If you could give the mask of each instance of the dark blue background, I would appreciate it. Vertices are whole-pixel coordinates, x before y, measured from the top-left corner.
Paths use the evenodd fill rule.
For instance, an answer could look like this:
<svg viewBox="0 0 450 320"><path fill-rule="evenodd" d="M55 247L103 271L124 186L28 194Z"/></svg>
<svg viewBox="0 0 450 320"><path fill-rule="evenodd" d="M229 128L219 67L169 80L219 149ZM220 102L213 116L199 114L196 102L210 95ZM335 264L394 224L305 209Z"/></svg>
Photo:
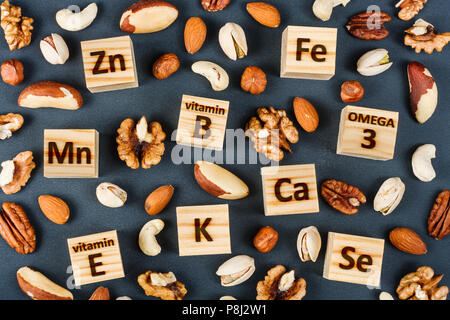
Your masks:
<svg viewBox="0 0 450 320"><path fill-rule="evenodd" d="M57 283L64 285L69 275L65 272L70 264L66 238L116 229L118 232L126 278L83 286L81 290L72 290L75 299L87 299L98 285L109 287L113 297L127 295L135 299L146 298L137 281L137 276L147 270L173 271L188 289L187 299L216 299L224 295L232 295L239 299L255 299L257 282L263 279L267 270L278 263L293 269L308 282L306 299L376 299L379 292L360 285L330 281L322 278L327 232L331 231L387 239L390 229L399 226L411 227L421 235L428 247L427 255L414 256L399 251L386 241L380 289L393 293L401 277L423 265L429 265L439 273L446 273L442 283L450 286L449 237L437 242L426 234L427 216L438 193L449 186L450 135L449 48L440 53L418 54L403 45L403 31L415 21L404 22L397 18L396 0L370 1L354 0L345 7L336 7L329 22L319 21L311 11L312 0L271 1L280 9L283 24L277 29L265 28L252 19L245 10L245 1L233 0L225 10L215 13L204 12L198 0L171 0L181 12L176 22L166 30L154 34L132 35L137 64L140 88L91 95L85 88L79 41L124 35L119 28L120 15L133 1L97 0L100 12L92 25L81 32L68 32L60 29L54 18L56 11L76 1L16 1L12 4L22 6L23 15L35 18L32 45L11 53L2 37L0 44L1 61L13 58L21 60L25 67L25 81L16 88L0 83L0 113L17 112L25 116L25 125L10 140L0 141L0 161L6 161L25 149L33 151L37 165L26 187L15 195L0 194L0 202L11 201L23 205L36 230L38 247L33 254L21 256L0 239L0 299L28 299L18 286L15 275L18 268L27 265L37 268ZM327 178L340 179L357 186L367 194L368 202L356 216L346 216L332 209L320 198L320 214L264 217L260 165L228 165L224 166L246 181L251 191L250 196L242 200L228 201L215 198L198 187L193 176L193 165L172 165L170 154L175 142L167 141L163 162L149 170L131 170L117 156L115 138L117 129L124 118L146 115L147 119L161 122L168 136L177 126L182 93L231 101L227 128L242 128L259 106L285 107L293 118L292 101L296 95L312 101L320 116L320 127L310 135L300 129L300 142L293 146L294 153L287 155L281 165L316 163L318 185ZM339 95L341 82L354 79L361 81L367 93L357 105L398 111L400 115L395 159L385 162L335 155L340 111L344 106ZM280 79L279 72L281 33L288 24L339 28L335 77L328 81ZM44 128L96 128L100 133L100 177L96 179L47 179L43 177L42 150ZM179 206L229 203L232 255L178 257L175 207ZM27 85L42 80L54 80L71 84L80 90L85 100L84 106L76 112L45 109L32 110L17 107L17 97ZM406 64L416 59L429 68L439 87L439 104L433 117L421 126L410 114ZM144 210L144 201L149 192L163 184L173 184L176 190L171 203L158 217L165 221L166 227L158 237L163 252L155 257L146 257L137 245L138 234L143 224L151 219ZM380 41L363 41L349 35L344 26L350 16L366 10L374 2L393 17L386 26L390 31L389 37ZM256 273L243 284L228 288L222 287L215 271L222 262L237 254L248 254L256 259ZM245 29L249 47L249 56L236 62L229 60L220 49L217 39L218 29L229 20L238 23ZM393 176L400 176L407 186L400 206L388 217L372 210L372 200L382 181ZM420 182L412 173L410 159L415 147L431 142L437 146L437 158L432 161L438 177L430 183ZM356 72L356 61L364 52L381 47L388 49L394 65L383 74L373 77L363 77ZM213 92L206 79L189 71L191 64L198 60L211 60L223 66L230 74L230 87L223 92ZM301 263L297 253L296 242L299 229L312 225L317 226L322 236L322 250L317 262ZM70 47L70 60L64 65L50 66L41 55L38 41L53 32L61 34ZM61 227L44 218L36 200L40 194L53 194L66 200L71 209L71 220ZM193 56L185 52L183 37L184 24L190 16L199 16L207 23L208 35L203 48ZM104 207L96 200L95 187L105 181L116 183L128 192L128 202L118 210ZM253 96L240 90L240 76L247 65L257 65L267 73L268 85L264 94ZM417 17L431 22L439 32L449 31L448 22L449 1L429 1ZM156 80L150 72L155 59L165 52L174 52L181 61L181 69L167 80ZM266 254L259 253L252 245L253 236L263 225L270 225L279 231L280 239L274 250ZM82 7L90 2L85 0L75 2Z"/></svg>

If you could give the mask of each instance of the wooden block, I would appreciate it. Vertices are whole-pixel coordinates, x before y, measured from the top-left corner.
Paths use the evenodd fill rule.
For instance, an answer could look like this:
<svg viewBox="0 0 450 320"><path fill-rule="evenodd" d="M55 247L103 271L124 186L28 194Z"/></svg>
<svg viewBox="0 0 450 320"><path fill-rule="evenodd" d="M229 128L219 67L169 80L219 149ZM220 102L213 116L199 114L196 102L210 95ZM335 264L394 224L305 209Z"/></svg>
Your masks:
<svg viewBox="0 0 450 320"><path fill-rule="evenodd" d="M261 168L265 216L270 216L296 214L313 213L319 211L318 197L315 168L315 164L307 164L303 165L297 165L275 166L265 167Z"/></svg>
<svg viewBox="0 0 450 320"><path fill-rule="evenodd" d="M331 280L354 283L378 287L380 282L381 273L384 248L384 239L380 239L329 232L323 274L324 278Z"/></svg>
<svg viewBox="0 0 450 320"><path fill-rule="evenodd" d="M138 87L138 80L133 45L130 36L117 37L85 41L81 42L82 55L87 89L92 93Z"/></svg>
<svg viewBox="0 0 450 320"><path fill-rule="evenodd" d="M51 178L98 178L99 147L99 135L97 131L92 129L44 129L44 177Z"/></svg>
<svg viewBox="0 0 450 320"><path fill-rule="evenodd" d="M228 205L212 205L176 207L177 217L178 240L179 248L179 255L183 256L221 254L229 254L231 252Z"/></svg>
<svg viewBox="0 0 450 320"><path fill-rule="evenodd" d="M75 238L71 238L67 240L74 277L75 283L77 286L125 277L124 273L117 234L115 230L111 231L83 236Z"/></svg>
<svg viewBox="0 0 450 320"><path fill-rule="evenodd" d="M294 26L288 26L283 32L282 37L281 60L280 77L287 78L297 78L321 80L327 80L334 76L335 72L336 49L337 39L337 28Z"/></svg>
<svg viewBox="0 0 450 320"><path fill-rule="evenodd" d="M342 110L341 115L337 147L337 154L380 160L388 160L393 159L395 150L398 122L398 112L354 106L347 106Z"/></svg>
<svg viewBox="0 0 450 320"><path fill-rule="evenodd" d="M181 105L177 133L176 140L178 144L218 150L222 150L228 114L229 102L225 101L187 95L183 95Z"/></svg>

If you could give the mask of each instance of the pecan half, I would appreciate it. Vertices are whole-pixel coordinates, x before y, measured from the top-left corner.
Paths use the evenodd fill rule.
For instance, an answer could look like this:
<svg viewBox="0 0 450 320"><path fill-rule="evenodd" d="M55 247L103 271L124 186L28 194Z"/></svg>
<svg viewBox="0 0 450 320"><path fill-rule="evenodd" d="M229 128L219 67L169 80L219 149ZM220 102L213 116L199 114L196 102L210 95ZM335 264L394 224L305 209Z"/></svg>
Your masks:
<svg viewBox="0 0 450 320"><path fill-rule="evenodd" d="M231 0L201 0L201 3L204 9L204 10L213 12L216 11L220 11L224 9L227 7Z"/></svg>
<svg viewBox="0 0 450 320"><path fill-rule="evenodd" d="M357 38L365 40L379 40L385 38L389 35L389 31L385 28L384 23L390 21L391 19L390 15L384 12L373 11L371 12L365 12L352 16L349 20L346 26L350 34Z"/></svg>
<svg viewBox="0 0 450 320"><path fill-rule="evenodd" d="M5 240L11 248L15 249L19 254L28 254L34 252L36 245L36 238L34 229L30 223L26 214L22 207L20 205L13 203L3 203L2 207L0 210L0 234Z"/></svg>
<svg viewBox="0 0 450 320"><path fill-rule="evenodd" d="M436 238L434 239L440 240L450 233L450 190L445 190L440 193L436 199L428 219L428 232L430 236Z"/></svg>
<svg viewBox="0 0 450 320"><path fill-rule="evenodd" d="M345 214L350 215L355 215L358 211L358 207L362 204L366 203L366 197L358 188L341 181L333 180L327 180L322 183L321 190L321 194L325 201L331 206L335 209Z"/></svg>

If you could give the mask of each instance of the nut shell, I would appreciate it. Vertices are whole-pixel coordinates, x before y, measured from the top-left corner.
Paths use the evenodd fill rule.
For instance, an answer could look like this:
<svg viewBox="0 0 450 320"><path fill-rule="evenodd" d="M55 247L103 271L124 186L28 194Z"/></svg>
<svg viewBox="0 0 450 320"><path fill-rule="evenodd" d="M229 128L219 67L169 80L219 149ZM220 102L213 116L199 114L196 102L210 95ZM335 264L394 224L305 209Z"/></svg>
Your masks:
<svg viewBox="0 0 450 320"><path fill-rule="evenodd" d="M319 116L314 106L310 102L305 99L298 97L296 97L293 102L293 107L296 119L300 126L307 132L312 132L316 130L319 124Z"/></svg>
<svg viewBox="0 0 450 320"><path fill-rule="evenodd" d="M393 177L395 178L390 178L383 182L378 191L374 199L373 204L374 210L380 212L384 215L387 215L393 212L400 202L401 201L405 191L405 185L399 177Z"/></svg>
<svg viewBox="0 0 450 320"><path fill-rule="evenodd" d="M51 221L57 224L63 224L67 222L70 216L70 210L67 204L61 199L57 197L49 195L41 195L38 199L39 205L44 215Z"/></svg>
<svg viewBox="0 0 450 320"><path fill-rule="evenodd" d="M246 273L241 274L239 278L235 279L232 283L224 283L222 277L221 282L222 286L227 286L225 287L237 285L247 280L251 277L255 270L255 266L254 259L249 256L245 255L238 255L226 261L217 269L216 274L221 277L228 276L244 272Z"/></svg>
<svg viewBox="0 0 450 320"><path fill-rule="evenodd" d="M319 232L315 226L311 226L306 228L301 229L298 235L297 242L297 249L300 258L302 262L311 261L315 262L317 260L321 247L321 237Z"/></svg>
<svg viewBox="0 0 450 320"><path fill-rule="evenodd" d="M404 252L416 255L422 255L427 253L427 248L425 244L417 233L411 229L403 227L399 227L392 230L389 235L390 242L398 249Z"/></svg>
<svg viewBox="0 0 450 320"><path fill-rule="evenodd" d="M165 185L156 189L147 196L145 203L145 211L150 215L155 215L159 213L167 206L171 199L173 195L174 191L174 187L170 185Z"/></svg>

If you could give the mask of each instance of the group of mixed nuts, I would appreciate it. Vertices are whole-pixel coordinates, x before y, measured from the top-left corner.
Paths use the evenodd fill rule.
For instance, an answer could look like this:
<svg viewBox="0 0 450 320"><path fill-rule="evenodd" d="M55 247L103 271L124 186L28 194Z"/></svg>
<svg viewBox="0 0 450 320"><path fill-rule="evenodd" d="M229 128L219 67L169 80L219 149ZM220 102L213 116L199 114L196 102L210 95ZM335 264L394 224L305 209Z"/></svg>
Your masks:
<svg viewBox="0 0 450 320"><path fill-rule="evenodd" d="M131 117L122 121L116 138L118 156L132 169L152 167L160 162L165 150L164 142L166 135L159 121L148 122L144 115L137 123ZM299 132L284 110L261 107L245 126L245 131L256 150L272 160L279 161L284 158L284 151L292 152L291 145L299 142ZM120 18L120 30L130 33L147 33L160 31L170 26L179 17L179 11L174 5L162 0L141 0L129 7ZM18 106L30 108L52 107L69 110L79 109L84 101L78 90L68 85L51 81L42 81L27 86L18 97ZM222 167L206 161L197 161L193 174L200 187L213 196L230 200L246 198L250 189L241 179ZM23 208L18 204L7 202L0 208L0 234L11 247L21 254L31 254L36 249L36 234ZM437 86L427 68L418 62L410 62L407 70L410 89L411 110L418 122L423 123L431 117L437 106ZM306 295L306 280L295 277L295 270L288 271L284 266L278 265L268 270L266 278L257 284L257 300L300 300ZM448 288L444 286L437 288L442 276L435 276L431 267L422 267L402 278L397 290L400 299L446 299ZM321 196L333 208L347 215L354 215L367 199L362 191L346 182L330 179L321 184ZM5 38L11 51L25 47L31 42L32 18L22 16L21 9L5 0L1 6L1 26L5 32ZM73 300L72 293L54 283L41 273L25 265L17 271L17 280L22 290L33 299L46 299ZM26 151L1 164L0 185L6 195L16 193L26 184L35 165L32 152ZM138 276L138 282L147 295L172 300L182 300L187 293L184 283L178 282L173 272L164 273L148 271ZM435 34L433 25L419 19L406 32L404 43L419 52L423 50L430 54L435 50L441 51L450 39L449 33ZM254 258L244 255L238 255L224 262L216 271L223 286L238 285L251 277L255 270ZM244 29L236 23L228 22L220 28L218 36L219 44L225 55L232 60L244 58L249 52ZM428 234L439 241L450 233L450 190L443 190L437 198L428 217ZM379 13L380 26L374 29L368 26L373 13L364 12L351 17L346 26L350 34L363 40L379 40L388 36L389 32L383 24L389 22L392 18L384 12ZM393 177L383 182L373 201L373 209L385 215L391 214L399 204L405 191L405 185L399 177ZM65 8L56 12L56 21L61 28L68 31L78 31L87 28L96 18L98 10L96 3L92 3L78 13ZM322 243L319 231L314 225L299 230L297 241L297 250L301 262L317 261ZM392 245L402 251L418 255L427 253L427 247L418 234L409 228L400 227L392 230L389 235ZM357 62L357 71L363 76L372 76L382 73L392 66L387 49L375 49L364 54ZM423 181L431 181L436 175L431 163L436 150L433 144L419 146L412 156L412 169L417 178ZM61 35L53 33L39 42L42 55L50 64L64 64L69 58L69 50ZM162 219L152 219L143 226L138 237L139 247L144 254L155 257L162 249L155 237L165 228ZM70 209L63 199L50 195L41 195L37 202L47 219L57 224L64 224L70 219ZM201 49L206 39L207 29L205 22L200 17L191 17L185 23L184 42L187 53L194 54ZM228 74L221 66L209 61L196 61L191 70L207 78L213 90L225 90L230 83ZM265 2L251 2L246 4L246 9L252 18L265 27L276 28L281 24L281 17L276 7ZM296 97L292 103L297 122L307 132L314 132L319 124L319 116L313 105L304 98ZM106 182L98 185L96 195L102 205L112 208L122 207L127 200L127 192L115 184ZM263 93L267 84L266 74L258 66L248 66L241 75L241 89L254 95ZM148 195L144 208L149 215L157 215L168 205L174 192L172 185L163 185ZM166 79L180 68L180 61L174 53L166 53L154 63L152 71L155 78ZM254 236L253 245L259 252L268 253L275 247L279 236L278 231L266 225ZM19 85L24 79L22 62L11 58L1 65L1 77L4 82L14 86ZM22 127L24 120L20 114L9 113L0 117L0 140L8 139ZM339 5L346 6L351 0L315 0L311 10L320 20L327 21L331 16L333 8ZM364 87L357 81L345 81L341 87L342 102L357 102L364 97ZM409 20L418 14L428 0L401 0L397 5L400 19ZM225 9L231 0L200 0L204 10L213 12ZM92 295L91 300L109 300L110 296L107 288L99 287ZM235 299L227 296L222 299Z"/></svg>

